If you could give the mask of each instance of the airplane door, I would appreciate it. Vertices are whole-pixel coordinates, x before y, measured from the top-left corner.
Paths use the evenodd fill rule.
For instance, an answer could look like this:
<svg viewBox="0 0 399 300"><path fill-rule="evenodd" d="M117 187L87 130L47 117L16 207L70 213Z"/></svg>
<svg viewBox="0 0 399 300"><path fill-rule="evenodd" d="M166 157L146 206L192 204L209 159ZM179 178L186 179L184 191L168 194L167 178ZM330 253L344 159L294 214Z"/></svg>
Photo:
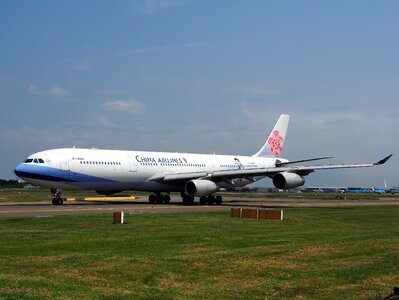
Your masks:
<svg viewBox="0 0 399 300"><path fill-rule="evenodd" d="M133 157L128 157L129 167L129 172L137 172L137 166Z"/></svg>
<svg viewBox="0 0 399 300"><path fill-rule="evenodd" d="M67 172L64 172L62 176L63 178L63 182L68 183L71 181L74 181L75 172L71 172L71 163L73 162L67 159L63 159L61 160L60 161L60 169Z"/></svg>
<svg viewBox="0 0 399 300"><path fill-rule="evenodd" d="M60 163L60 169L63 170L70 171L69 161L67 160L61 160Z"/></svg>

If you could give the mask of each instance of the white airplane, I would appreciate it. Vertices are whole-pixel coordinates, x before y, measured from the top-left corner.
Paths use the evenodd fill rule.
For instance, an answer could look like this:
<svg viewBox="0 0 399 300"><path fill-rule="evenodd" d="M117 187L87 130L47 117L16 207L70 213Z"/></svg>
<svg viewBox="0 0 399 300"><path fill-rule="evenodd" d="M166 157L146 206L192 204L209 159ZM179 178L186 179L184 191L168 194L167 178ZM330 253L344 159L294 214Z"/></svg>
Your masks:
<svg viewBox="0 0 399 300"><path fill-rule="evenodd" d="M62 204L61 189L79 189L94 190L98 193L106 195L126 190L145 191L154 193L149 196L149 203L170 203L169 192L181 192L182 199L184 204L194 204L194 196L200 196L200 204L222 204L222 197L211 195L223 188L232 188L244 186L266 177L272 178L274 186L279 189L289 189L304 185L305 181L304 176L318 170L329 169L368 167L384 164L393 154L375 163L304 166L291 166L292 164L330 158L324 157L293 161L280 158L284 144L290 115L281 115L263 146L257 153L251 156L245 156L157 152L67 148L43 151L31 155L22 163L17 166L14 171L17 176L34 185L50 188L54 196L52 202L55 206Z"/></svg>

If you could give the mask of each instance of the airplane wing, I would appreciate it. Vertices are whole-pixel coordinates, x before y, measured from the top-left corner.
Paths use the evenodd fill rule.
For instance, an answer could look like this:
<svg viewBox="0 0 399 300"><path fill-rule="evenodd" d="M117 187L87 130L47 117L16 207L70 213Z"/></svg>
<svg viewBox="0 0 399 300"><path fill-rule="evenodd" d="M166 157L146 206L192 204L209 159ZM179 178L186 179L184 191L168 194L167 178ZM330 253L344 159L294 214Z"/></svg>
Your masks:
<svg viewBox="0 0 399 300"><path fill-rule="evenodd" d="M384 164L387 160L391 158L393 154L391 154L375 163L351 164L333 164L310 166L289 166L265 168L249 169L229 170L215 171L210 173L204 172L178 173L161 173L153 176L148 180L162 182L183 182L194 179L222 180L240 178L246 178L250 180L252 177L263 176L273 177L275 174L284 172L295 173L301 176L305 176L313 172L320 170L349 168L372 167Z"/></svg>
<svg viewBox="0 0 399 300"><path fill-rule="evenodd" d="M277 173L286 172L295 173L302 176L305 176L313 172L318 170L333 169L354 168L365 167L371 167L383 164L392 156L392 154L388 156L375 163L351 164L333 164L310 166L296 166L278 167L258 169L246 170L217 171L212 173L213 178L223 177L228 178L234 178L252 176L271 176Z"/></svg>

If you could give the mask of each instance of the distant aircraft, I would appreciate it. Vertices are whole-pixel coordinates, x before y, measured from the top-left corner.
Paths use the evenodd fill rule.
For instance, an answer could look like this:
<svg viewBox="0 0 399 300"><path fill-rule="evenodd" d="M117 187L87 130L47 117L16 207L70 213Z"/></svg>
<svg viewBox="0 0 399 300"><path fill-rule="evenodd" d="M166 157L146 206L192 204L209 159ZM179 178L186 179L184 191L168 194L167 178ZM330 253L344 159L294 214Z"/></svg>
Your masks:
<svg viewBox="0 0 399 300"><path fill-rule="evenodd" d="M361 187L348 187L346 190L347 193L365 193L366 191L366 189Z"/></svg>
<svg viewBox="0 0 399 300"><path fill-rule="evenodd" d="M343 193L347 190L346 189L345 187L306 187L308 188L303 188L302 187L301 192L306 193Z"/></svg>
<svg viewBox="0 0 399 300"><path fill-rule="evenodd" d="M381 194L386 193L385 189L377 188L377 189L373 187L372 187L371 191L374 193Z"/></svg>
<svg viewBox="0 0 399 300"><path fill-rule="evenodd" d="M390 193L392 194L399 193L399 187L388 187L386 180L384 180L384 187L385 187L384 189L386 193Z"/></svg>
<svg viewBox="0 0 399 300"><path fill-rule="evenodd" d="M149 196L149 203L170 203L169 192L181 192L183 204L193 204L195 195L200 197L200 204L222 204L222 199L221 195L213 196L222 188L228 188L241 187L267 177L272 178L274 186L279 189L289 189L304 185L305 181L304 176L318 170L347 168L368 167L384 164L392 155L390 155L375 163L304 166L290 166L293 164L324 159L332 157L321 157L309 159L292 161L280 158L284 144L290 115L281 115L263 146L257 153L251 156L220 155L179 153L89 149L70 148L56 149L39 152L31 155L22 163L17 166L14 171L17 176L34 185L50 188L54 196L52 203L58 205L63 203L60 189L79 189L94 190L98 193L107 195L126 190L145 191L153 193Z"/></svg>

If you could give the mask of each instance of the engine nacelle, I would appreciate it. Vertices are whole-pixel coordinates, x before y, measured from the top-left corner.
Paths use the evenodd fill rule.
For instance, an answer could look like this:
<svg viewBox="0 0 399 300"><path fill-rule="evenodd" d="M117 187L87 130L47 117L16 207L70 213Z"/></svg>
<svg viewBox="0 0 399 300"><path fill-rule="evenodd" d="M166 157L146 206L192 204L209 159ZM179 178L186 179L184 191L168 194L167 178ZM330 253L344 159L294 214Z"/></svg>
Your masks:
<svg viewBox="0 0 399 300"><path fill-rule="evenodd" d="M185 186L185 190L188 195L195 196L201 196L213 193L218 191L219 190L219 186L215 183L213 181L207 180L192 180L187 182Z"/></svg>
<svg viewBox="0 0 399 300"><path fill-rule="evenodd" d="M275 174L273 178L273 183L276 188L281 189L289 189L298 187L304 185L305 181L305 178L295 173L282 172L282 173Z"/></svg>

